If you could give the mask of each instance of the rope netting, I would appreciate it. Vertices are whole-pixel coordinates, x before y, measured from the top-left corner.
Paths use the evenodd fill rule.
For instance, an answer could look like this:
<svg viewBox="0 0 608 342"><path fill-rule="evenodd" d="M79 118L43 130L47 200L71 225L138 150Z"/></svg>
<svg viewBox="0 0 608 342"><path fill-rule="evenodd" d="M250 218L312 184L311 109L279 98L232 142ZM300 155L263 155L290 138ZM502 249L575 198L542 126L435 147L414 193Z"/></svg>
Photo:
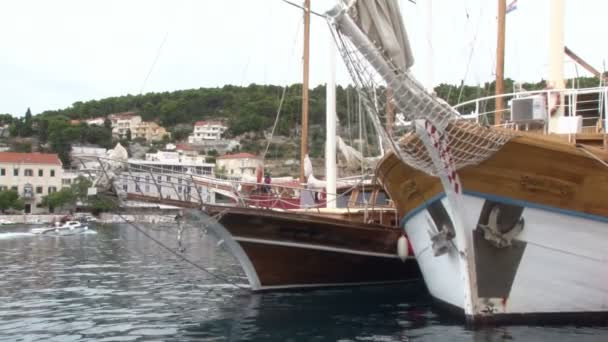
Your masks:
<svg viewBox="0 0 608 342"><path fill-rule="evenodd" d="M444 101L429 92L408 72L398 69L380 46L369 39L356 24L356 11L354 7L345 8L328 17L329 24L341 55L357 88L366 110L383 141L403 162L430 175L448 174L465 166L478 164L488 158L514 135L509 132L488 128L462 118L460 114ZM446 148L442 149L435 147L437 153L450 153L447 159L440 155L441 159L449 160L450 163L435 163L423 141L428 132L429 125L435 129L434 133Z"/></svg>

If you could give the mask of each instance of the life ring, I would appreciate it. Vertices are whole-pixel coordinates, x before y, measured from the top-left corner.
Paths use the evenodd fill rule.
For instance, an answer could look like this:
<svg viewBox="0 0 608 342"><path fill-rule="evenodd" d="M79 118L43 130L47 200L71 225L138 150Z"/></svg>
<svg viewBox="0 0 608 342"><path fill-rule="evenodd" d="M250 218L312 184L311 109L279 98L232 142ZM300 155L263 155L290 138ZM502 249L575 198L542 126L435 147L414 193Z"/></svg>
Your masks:
<svg viewBox="0 0 608 342"><path fill-rule="evenodd" d="M544 92L543 95L545 101L545 105L547 109L551 116L554 116L561 104L561 95L559 92L555 91L556 92ZM547 88L546 90L551 90L551 88Z"/></svg>

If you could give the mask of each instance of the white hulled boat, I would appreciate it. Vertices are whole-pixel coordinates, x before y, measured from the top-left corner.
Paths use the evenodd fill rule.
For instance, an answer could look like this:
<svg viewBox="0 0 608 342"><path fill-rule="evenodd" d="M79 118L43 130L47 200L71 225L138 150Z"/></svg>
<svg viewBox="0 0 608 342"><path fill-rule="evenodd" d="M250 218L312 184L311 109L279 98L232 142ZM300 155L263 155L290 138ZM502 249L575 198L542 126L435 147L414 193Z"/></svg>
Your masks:
<svg viewBox="0 0 608 342"><path fill-rule="evenodd" d="M579 136L575 133L565 137L555 134L521 132L502 127L484 127L461 116L458 111L425 90L408 71L412 60L397 1L350 1L339 5L328 14L344 59L378 130L392 150L379 164L377 174L402 216L401 222L408 235L432 297L462 312L470 323L542 319L570 320L574 318L604 318L608 312L607 260L603 254L608 246L608 154L600 149L572 143ZM516 114L531 116L530 124L540 124L550 132L578 116L576 94L558 88L545 91L547 99L560 98L561 108L553 110L550 99L545 105L547 110L537 118L533 96L519 96L530 103L529 109L512 107L511 113L497 105L491 117L512 114L510 125L517 126ZM600 120L606 120L607 87L585 91L596 94ZM388 117L376 98L382 93L391 93L386 105L396 106L396 116ZM566 109L565 94L573 94ZM605 142L607 137L602 132L599 136Z"/></svg>
<svg viewBox="0 0 608 342"><path fill-rule="evenodd" d="M54 226L48 227L34 228L30 230L30 233L36 234L59 235L71 235L80 234L88 230L88 226L83 224L79 221L67 221L63 223L56 222Z"/></svg>

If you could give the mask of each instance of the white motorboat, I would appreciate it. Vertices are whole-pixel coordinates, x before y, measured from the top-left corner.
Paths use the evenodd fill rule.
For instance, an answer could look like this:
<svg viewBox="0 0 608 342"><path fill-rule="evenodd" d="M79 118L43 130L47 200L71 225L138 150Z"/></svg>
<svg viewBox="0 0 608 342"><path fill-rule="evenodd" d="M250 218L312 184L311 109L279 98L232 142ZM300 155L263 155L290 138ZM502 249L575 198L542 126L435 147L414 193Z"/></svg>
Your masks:
<svg viewBox="0 0 608 342"><path fill-rule="evenodd" d="M32 233L35 234L61 235L73 235L82 233L88 230L88 226L84 225L78 221L67 221L62 224L58 222L53 226L49 227L35 228L29 231Z"/></svg>
<svg viewBox="0 0 608 342"><path fill-rule="evenodd" d="M10 225L15 224L15 222L5 219L0 218L0 225Z"/></svg>

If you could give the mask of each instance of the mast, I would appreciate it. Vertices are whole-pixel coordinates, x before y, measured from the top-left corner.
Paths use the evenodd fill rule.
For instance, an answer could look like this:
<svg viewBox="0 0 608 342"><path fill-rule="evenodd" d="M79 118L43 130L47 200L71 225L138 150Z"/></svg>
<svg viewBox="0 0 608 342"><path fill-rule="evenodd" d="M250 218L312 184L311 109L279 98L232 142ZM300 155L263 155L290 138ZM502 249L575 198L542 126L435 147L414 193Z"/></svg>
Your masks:
<svg viewBox="0 0 608 342"><path fill-rule="evenodd" d="M326 87L326 149L325 153L326 175L326 208L336 208L336 180L337 176L336 167L336 48L332 35L328 35L329 39L329 64L330 68L328 81Z"/></svg>
<svg viewBox="0 0 608 342"><path fill-rule="evenodd" d="M495 102L495 119L494 124L499 126L502 122L502 116L504 109L504 104L503 97L498 97L504 93L504 64L505 42L505 28L506 4L506 0L498 0L498 6L497 49L496 75L495 90L495 95L497 96Z"/></svg>
<svg viewBox="0 0 608 342"><path fill-rule="evenodd" d="M310 0L305 0L304 5L304 39L303 62L303 73L302 96L302 122L301 124L302 128L300 162L300 182L305 184L306 180L304 171L305 159L308 153L308 104L309 70L309 46L310 24Z"/></svg>
<svg viewBox="0 0 608 342"><path fill-rule="evenodd" d="M564 0L552 0L550 3L550 16L549 39L549 53L550 57L549 66L549 72L548 87L555 89L564 89L564 74L563 70L564 56Z"/></svg>
<svg viewBox="0 0 608 342"><path fill-rule="evenodd" d="M548 88L553 89L562 89L565 87L564 80L564 72L563 68L564 62L564 0L552 0L550 4L549 47L549 67ZM564 101L562 92L553 92L548 98L548 107L552 108L557 107L554 113L548 113L549 117L549 132L553 132L557 131L558 122L559 118L564 116L564 106L558 105Z"/></svg>

